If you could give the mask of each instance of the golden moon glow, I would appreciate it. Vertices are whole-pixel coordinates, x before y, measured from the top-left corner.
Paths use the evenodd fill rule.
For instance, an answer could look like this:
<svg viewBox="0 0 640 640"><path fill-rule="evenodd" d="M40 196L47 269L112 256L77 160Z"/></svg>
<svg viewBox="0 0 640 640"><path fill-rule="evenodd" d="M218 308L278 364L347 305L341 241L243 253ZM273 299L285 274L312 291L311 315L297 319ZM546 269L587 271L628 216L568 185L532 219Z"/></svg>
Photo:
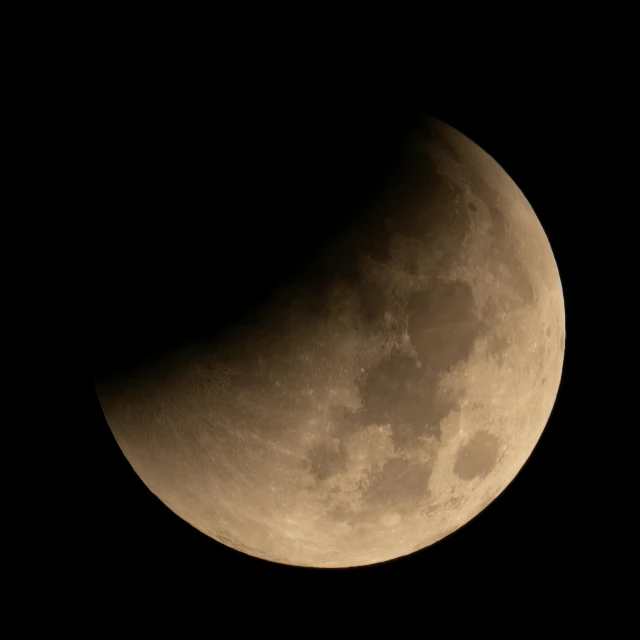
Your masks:
<svg viewBox="0 0 640 640"><path fill-rule="evenodd" d="M315 279L284 286L249 326L238 327L225 343L189 353L120 385L117 393L97 383L104 414L122 451L147 487L179 516L212 538L253 556L280 563L317 567L340 567L372 564L409 554L434 543L469 521L503 491L528 459L547 422L559 387L563 360L565 328L563 294L555 260L543 228L520 190L493 159L458 131L431 118L416 132L403 160L362 224L347 228L317 261Z"/></svg>

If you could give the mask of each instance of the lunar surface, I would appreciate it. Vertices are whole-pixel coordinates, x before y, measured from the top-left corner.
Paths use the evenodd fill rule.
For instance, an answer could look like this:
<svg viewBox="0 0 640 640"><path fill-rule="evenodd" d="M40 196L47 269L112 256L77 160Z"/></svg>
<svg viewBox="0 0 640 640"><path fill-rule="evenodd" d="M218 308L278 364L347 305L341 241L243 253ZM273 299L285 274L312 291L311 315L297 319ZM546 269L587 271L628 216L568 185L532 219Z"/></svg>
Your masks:
<svg viewBox="0 0 640 640"><path fill-rule="evenodd" d="M547 422L559 388L564 352L565 326L563 295L558 270L547 237L526 198L499 165L473 142L440 121L427 118L408 145L404 159L361 223L345 227L314 265L314 276L286 283L253 320L235 328L224 342L181 355L165 365L120 382L117 391L97 383L98 394L108 423L121 449L146 486L181 518L217 541L258 558L285 564L315 567L349 567L387 561L427 547L466 524L504 490L528 459Z"/></svg>

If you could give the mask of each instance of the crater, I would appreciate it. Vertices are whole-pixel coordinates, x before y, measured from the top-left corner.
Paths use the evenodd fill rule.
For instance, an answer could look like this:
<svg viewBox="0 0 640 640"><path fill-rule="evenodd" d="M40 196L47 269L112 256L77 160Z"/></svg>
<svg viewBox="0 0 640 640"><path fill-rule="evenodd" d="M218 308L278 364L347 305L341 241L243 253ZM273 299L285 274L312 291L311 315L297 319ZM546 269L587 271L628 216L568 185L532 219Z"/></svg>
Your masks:
<svg viewBox="0 0 640 640"><path fill-rule="evenodd" d="M475 341L486 329L485 324L474 316L475 305L471 287L468 283L458 282L445 283L439 282L428 290L417 292L411 297L408 308L409 315L408 332L412 342L421 360L426 367L437 372L444 372L449 370L460 361L468 359Z"/></svg>
<svg viewBox="0 0 640 640"><path fill-rule="evenodd" d="M488 340L487 345L487 355L494 357L499 365L503 364L505 359L505 355L511 343L508 337L494 333L493 333Z"/></svg>
<svg viewBox="0 0 640 640"><path fill-rule="evenodd" d="M397 513L402 515L416 508L423 501L426 496L431 473L431 466L402 459L393 459L386 462L382 470L375 476L367 489L362 496L361 503L365 508L386 513Z"/></svg>
<svg viewBox="0 0 640 640"><path fill-rule="evenodd" d="M457 454L454 466L454 473L462 479L468 481L478 478L485 478L494 467L497 461L499 446L499 439L494 435L485 431L478 431L472 437L469 442L461 446Z"/></svg>
<svg viewBox="0 0 640 640"><path fill-rule="evenodd" d="M363 406L357 411L357 418L361 424L390 424L392 429L392 438L394 445L401 448L410 444L418 437L423 436L440 437L440 423L453 409L458 407L458 399L439 390L437 375L420 368L416 358L397 353L394 353L367 371L366 378L358 385Z"/></svg>
<svg viewBox="0 0 640 640"><path fill-rule="evenodd" d="M344 472L347 467L347 454L340 440L334 440L328 443L324 443L317 445L309 451L308 458L303 461L303 465L316 480L317 482L321 482L334 475Z"/></svg>
<svg viewBox="0 0 640 640"><path fill-rule="evenodd" d="M428 496L428 489L432 468L430 464L413 462L405 459L391 459L385 464L381 471L372 477L370 483L362 492L357 507L351 508L336 506L327 515L334 521L347 524L353 527L361 527L372 523L377 527L381 524L392 526L400 523L403 517L416 511Z"/></svg>

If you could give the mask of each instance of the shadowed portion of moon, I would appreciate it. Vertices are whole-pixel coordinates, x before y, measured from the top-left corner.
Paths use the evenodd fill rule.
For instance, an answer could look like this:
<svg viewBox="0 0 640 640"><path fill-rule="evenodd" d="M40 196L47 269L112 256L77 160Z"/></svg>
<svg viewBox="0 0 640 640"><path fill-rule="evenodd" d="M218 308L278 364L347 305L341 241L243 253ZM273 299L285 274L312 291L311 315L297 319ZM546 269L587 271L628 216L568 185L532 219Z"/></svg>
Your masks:
<svg viewBox="0 0 640 640"><path fill-rule="evenodd" d="M358 566L393 559L432 544L471 519L505 488L528 458L547 421L559 386L564 348L564 309L559 276L547 238L526 199L495 161L457 131L429 118L408 144L405 158L360 219L349 220L321 254L311 256L304 270L281 285L272 298L220 340L199 351L189 352L112 390L97 385L105 415L122 450L147 486L180 516L211 537L246 553L275 562L318 567Z"/></svg>
<svg viewBox="0 0 640 640"><path fill-rule="evenodd" d="M405 164L398 169L396 176L385 188L376 207L372 212L371 219L379 228L372 227L376 233L369 233L363 243L363 251L373 259L386 263L397 253L398 241L402 241L404 252L402 269L413 274L420 273L425 251L439 258L441 268L456 254L460 244L470 228L469 221L465 216L452 215L456 199L462 196L462 189L445 176L439 174L434 159L423 153L415 153L406 158ZM429 203L430 212L428 216L423 215L425 202Z"/></svg>

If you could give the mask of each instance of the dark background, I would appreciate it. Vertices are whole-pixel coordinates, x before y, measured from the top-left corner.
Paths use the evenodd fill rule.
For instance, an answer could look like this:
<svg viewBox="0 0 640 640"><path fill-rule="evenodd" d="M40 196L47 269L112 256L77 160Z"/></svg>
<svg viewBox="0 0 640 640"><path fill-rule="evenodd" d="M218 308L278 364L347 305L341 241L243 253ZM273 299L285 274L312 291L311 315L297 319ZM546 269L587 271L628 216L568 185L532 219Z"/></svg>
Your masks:
<svg viewBox="0 0 640 640"><path fill-rule="evenodd" d="M244 584L256 577L328 585L394 584L394 579L450 585L466 592L497 580L503 590L521 584L577 585L588 579L597 557L584 532L591 530L582 477L575 472L582 453L579 435L585 428L586 412L577 408L579 363L576 349L584 330L576 320L576 307L583 284L576 252L581 232L578 221L590 204L576 201L577 163L590 122L589 96L578 80L541 73L535 64L508 78L486 74L447 81L435 77L430 67L409 74L402 63L385 66L365 59L347 66L300 62L290 68L256 59L239 69L220 60L195 67L148 54L114 70L108 65L93 104L95 117L86 134L99 157L93 172L91 260L93 275L87 291L91 304L88 347L91 375L87 383L93 419L84 447L88 466L76 488L84 510L83 521L74 532L87 588L116 584L141 594L159 591L170 594L195 584L215 592L219 584ZM432 113L474 140L503 166L531 203L548 236L557 261L565 293L567 336L563 378L551 419L535 451L513 483L477 518L438 544L410 556L376 566L346 570L312 570L268 563L232 550L199 533L156 499L132 470L109 431L93 387L93 376L111 380L182 345L192 345L236 322L270 291L273 283L296 272L348 216L358 213L389 166L413 123L424 113Z"/></svg>

